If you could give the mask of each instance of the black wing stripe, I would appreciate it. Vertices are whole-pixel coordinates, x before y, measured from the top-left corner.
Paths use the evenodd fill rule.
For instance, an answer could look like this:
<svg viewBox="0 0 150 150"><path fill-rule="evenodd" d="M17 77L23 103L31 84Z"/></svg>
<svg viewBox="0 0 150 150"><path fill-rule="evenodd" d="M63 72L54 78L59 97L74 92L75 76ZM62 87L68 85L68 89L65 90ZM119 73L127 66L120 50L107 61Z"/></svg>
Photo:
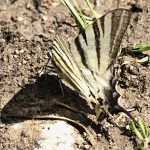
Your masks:
<svg viewBox="0 0 150 150"><path fill-rule="evenodd" d="M100 70L100 60L101 54L100 56L101 51L100 46L100 32L98 24L98 21L94 22L92 26L93 28L95 38L95 42L97 57L97 61L98 67Z"/></svg>
<svg viewBox="0 0 150 150"><path fill-rule="evenodd" d="M113 62L112 60L114 60L114 62L117 56L118 50L120 46L123 36L129 24L130 16L131 16L129 11L122 11L118 12L116 11L113 16L112 19L112 25L111 40L110 44L111 48L110 51L111 49L110 54L111 62L113 65L112 61ZM119 27L117 29L113 27L115 26ZM118 13L120 13L119 16L118 18ZM114 16L114 20L113 18Z"/></svg>
<svg viewBox="0 0 150 150"><path fill-rule="evenodd" d="M115 11L112 15L111 22L111 28L110 43L110 53L109 51L110 55L112 53L112 49L114 44L118 44L113 42L116 42L114 41L116 37L117 36L119 36L119 34L117 35L117 32L119 28L120 24L119 25L121 17L120 13L122 12L117 12L120 14L116 14Z"/></svg>
<svg viewBox="0 0 150 150"><path fill-rule="evenodd" d="M114 62L116 59L118 52L118 50L120 46L122 39L130 20L130 16L131 16L130 12L125 10L126 11L121 11L117 10L119 11L115 11L112 16L112 27L111 31L110 46L110 50L109 55L111 59L110 58L110 62L107 69L114 64Z"/></svg>
<svg viewBox="0 0 150 150"><path fill-rule="evenodd" d="M117 52L115 50L119 48L120 45L124 34L129 24L130 19L131 15L129 11L127 12L128 11L123 11L121 15L119 23L120 25L118 31L118 35L116 36L116 40L113 42L115 42L113 46L115 46L111 49L114 50L114 52ZM111 59L113 59L115 57L116 58L117 53L113 53L112 52Z"/></svg>
<svg viewBox="0 0 150 150"><path fill-rule="evenodd" d="M104 15L102 18L101 16L100 23L102 31L102 35L101 36L103 35L104 36L105 27L104 22Z"/></svg>
<svg viewBox="0 0 150 150"><path fill-rule="evenodd" d="M87 36L86 37L86 32L82 31L84 32L81 33L84 40L86 44L87 45L88 45Z"/></svg>
<svg viewBox="0 0 150 150"><path fill-rule="evenodd" d="M88 67L88 65L86 59L87 61L86 56L84 51L85 51L81 44L79 37L78 36L75 40L75 44L78 51L80 55L82 63L87 69ZM86 35L86 34L85 33L85 35ZM84 39L84 36L83 37ZM85 40L86 42L86 39Z"/></svg>

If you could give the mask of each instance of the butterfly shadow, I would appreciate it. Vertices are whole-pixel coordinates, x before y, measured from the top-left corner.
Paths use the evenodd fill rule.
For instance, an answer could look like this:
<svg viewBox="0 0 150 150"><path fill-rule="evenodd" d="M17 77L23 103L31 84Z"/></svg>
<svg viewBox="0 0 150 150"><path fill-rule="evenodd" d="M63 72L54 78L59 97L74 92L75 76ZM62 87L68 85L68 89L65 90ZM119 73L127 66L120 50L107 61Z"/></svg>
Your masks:
<svg viewBox="0 0 150 150"><path fill-rule="evenodd" d="M2 108L1 115L1 122L6 124L10 124L19 122L24 121L29 119L33 119L32 116L39 116L43 117L42 120L46 119L47 120L44 116L55 115L56 117L55 121L56 120L58 115L59 116L64 117L77 122L80 122L83 126L88 127L90 126L96 133L101 133L101 132L105 133L105 134L107 138L107 131L104 130L101 125L91 119L88 118L88 114L95 116L94 110L90 109L90 108L85 100L81 98L78 94L62 83L62 87L64 92L64 97L62 96L62 92L59 81L60 80L57 76L51 75L47 75L46 79L44 74L40 77L34 77L36 78L36 82L32 84L25 85L19 92L15 94L11 100Z"/></svg>

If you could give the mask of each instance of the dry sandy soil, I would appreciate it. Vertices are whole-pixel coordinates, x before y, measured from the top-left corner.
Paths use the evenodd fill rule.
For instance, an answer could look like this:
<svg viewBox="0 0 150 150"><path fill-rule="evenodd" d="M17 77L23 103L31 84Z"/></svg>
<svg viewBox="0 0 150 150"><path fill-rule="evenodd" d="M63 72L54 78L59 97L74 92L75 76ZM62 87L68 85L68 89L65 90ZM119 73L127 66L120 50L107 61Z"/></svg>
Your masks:
<svg viewBox="0 0 150 150"><path fill-rule="evenodd" d="M47 74L43 68L46 64L48 59L47 52L52 46L52 42L56 34L60 33L68 38L69 42L76 37L79 31L72 17L62 3L58 0L0 0L0 11L0 113L1 117L0 124L0 150L7 150L70 150L87 149L96 150L100 149L127 150L137 149L137 141L134 135L127 127L130 120L123 113L113 114L115 120L124 130L118 128L106 117L102 120L96 120L94 110L91 110L86 101L75 92L70 89L67 84L62 84L64 92L63 98L59 82L59 78L49 69ZM138 105L140 109L132 111L131 114L136 118L144 118L149 130L150 120L150 68L148 63L143 64L137 63L133 63L125 66L123 73L119 79L121 88L121 92L122 98L121 103L124 108L133 108ZM97 0L94 6L98 13L102 15L111 10L118 8L124 8L129 9L132 13L131 23L123 39L121 47L125 47L130 44L141 43L150 43L150 0ZM148 51L143 54L128 54L118 57L119 63L125 60L136 60L150 55ZM89 11L85 9L86 5L82 2L82 7L88 15Z"/></svg>

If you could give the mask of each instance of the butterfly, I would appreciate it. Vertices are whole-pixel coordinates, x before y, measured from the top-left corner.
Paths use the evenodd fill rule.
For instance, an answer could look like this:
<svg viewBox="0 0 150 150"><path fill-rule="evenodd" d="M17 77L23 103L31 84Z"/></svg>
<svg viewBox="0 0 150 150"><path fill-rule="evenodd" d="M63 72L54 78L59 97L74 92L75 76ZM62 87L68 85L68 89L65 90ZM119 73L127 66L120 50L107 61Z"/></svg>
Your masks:
<svg viewBox="0 0 150 150"><path fill-rule="evenodd" d="M107 113L109 108L113 106L113 102L114 104L119 106L117 99L119 98L119 94L115 88L116 83L113 72L114 72L114 65L119 49L123 36L129 24L131 16L131 12L125 9L117 9L109 12L92 23L92 24L76 37L72 44L68 44L67 40L57 35L53 42L53 47L51 51L51 57L52 63L56 71L59 75L61 77L65 80L77 91L84 97L86 101L92 105L94 104L96 114L97 118L99 117L102 112Z"/></svg>

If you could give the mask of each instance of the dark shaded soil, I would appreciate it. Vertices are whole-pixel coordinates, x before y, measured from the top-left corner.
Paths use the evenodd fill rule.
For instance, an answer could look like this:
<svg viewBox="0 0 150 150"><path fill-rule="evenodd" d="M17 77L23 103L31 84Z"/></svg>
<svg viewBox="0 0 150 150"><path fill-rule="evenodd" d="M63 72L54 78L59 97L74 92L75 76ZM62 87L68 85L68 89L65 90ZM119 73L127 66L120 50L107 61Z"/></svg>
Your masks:
<svg viewBox="0 0 150 150"><path fill-rule="evenodd" d="M1 0L0 11L0 87L0 112L1 116L0 127L0 149L8 150L19 149L51 150L74 149L97 149L130 150L138 148L134 135L127 129L122 132L116 127L106 118L101 121L96 121L94 111L90 109L85 100L78 96L76 92L72 91L67 84L62 84L65 95L63 98L59 82L59 78L51 71L45 77L45 70L42 69L46 64L48 59L47 52L52 46L52 41L57 33L61 33L67 38L69 42L78 34L78 29L73 19L68 12L68 11L59 0L47 0L43 1L37 0ZM130 113L136 118L143 118L146 122L147 126L150 127L150 69L149 64L134 63L126 65L120 79L121 92L122 98L121 103L124 108L131 108L138 105L141 111L135 110ZM111 0L99 1L94 5L98 13L102 15L111 10L118 8L125 8L131 10L133 14L130 25L125 35L122 44L122 48L130 44L141 43L149 43L150 39L150 5L149 0L135 0L113 1ZM150 51L143 54L128 54L118 57L119 63L128 60L136 60L150 55ZM124 114L114 114L114 119L122 127L127 127L129 120ZM38 116L38 119L34 119L30 116ZM85 9L86 5L82 3L82 8ZM78 113L70 108L78 109ZM86 9L87 15L89 12ZM69 108L64 107L69 105ZM49 119L44 116L49 116Z"/></svg>

